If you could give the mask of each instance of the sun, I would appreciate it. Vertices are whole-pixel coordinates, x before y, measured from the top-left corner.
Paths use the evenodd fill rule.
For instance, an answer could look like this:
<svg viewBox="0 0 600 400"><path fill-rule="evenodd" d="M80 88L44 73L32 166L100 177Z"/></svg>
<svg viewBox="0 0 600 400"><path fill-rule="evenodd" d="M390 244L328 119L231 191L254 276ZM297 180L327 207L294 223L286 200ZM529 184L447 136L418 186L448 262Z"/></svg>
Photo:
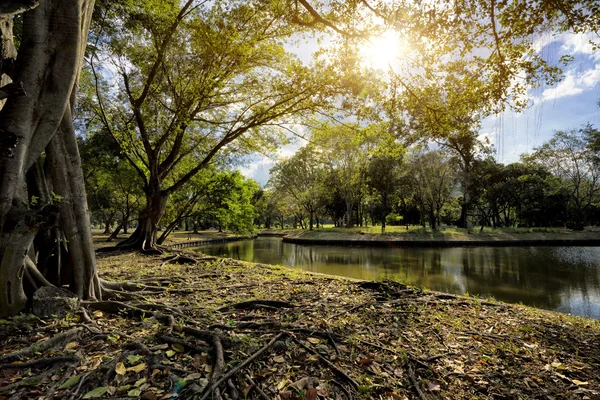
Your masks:
<svg viewBox="0 0 600 400"><path fill-rule="evenodd" d="M404 54L408 51L408 45L398 32L389 30L376 37L372 37L361 46L360 53L363 59L362 60L363 65L382 70L387 70L400 60Z"/></svg>

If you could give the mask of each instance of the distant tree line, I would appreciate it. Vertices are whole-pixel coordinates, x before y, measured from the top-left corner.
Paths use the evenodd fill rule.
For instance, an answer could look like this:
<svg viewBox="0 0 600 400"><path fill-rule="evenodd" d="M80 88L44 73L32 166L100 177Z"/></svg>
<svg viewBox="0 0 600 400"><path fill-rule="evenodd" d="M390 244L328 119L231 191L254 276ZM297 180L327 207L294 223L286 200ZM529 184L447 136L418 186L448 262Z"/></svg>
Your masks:
<svg viewBox="0 0 600 400"><path fill-rule="evenodd" d="M462 140L470 146L426 145L422 144L404 145L380 127L326 126L314 131L310 142L291 157L276 164L271 171L271 179L257 201L257 224L269 228L289 226L310 230L326 222L345 227L377 225L385 232L386 225L419 225L436 230L442 225L505 227L565 227L580 230L587 225L597 225L600 221L600 131L589 124L577 129L556 132L551 139L517 162L505 165L496 162L491 155L490 144L473 136L473 140ZM468 170L464 168L464 152L467 148L470 157ZM469 199L465 210L465 198Z"/></svg>

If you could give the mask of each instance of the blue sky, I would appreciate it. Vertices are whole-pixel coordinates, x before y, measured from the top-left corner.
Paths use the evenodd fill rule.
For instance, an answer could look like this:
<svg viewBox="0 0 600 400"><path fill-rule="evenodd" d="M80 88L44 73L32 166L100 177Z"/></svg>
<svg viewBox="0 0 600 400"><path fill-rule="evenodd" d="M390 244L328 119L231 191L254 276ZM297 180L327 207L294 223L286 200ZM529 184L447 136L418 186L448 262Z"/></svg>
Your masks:
<svg viewBox="0 0 600 400"><path fill-rule="evenodd" d="M545 58L556 60L562 54L571 54L576 58L564 71L564 79L556 85L537 88L529 92L529 107L521 113L510 111L484 119L480 134L488 137L495 147L497 162L508 163L518 161L521 154L530 152L534 148L549 140L556 130L576 129L589 122L600 129L600 107L597 103L600 99L600 50L593 50L590 40L600 41L598 37L590 34L586 35L568 33L558 36L541 37L536 43L537 48ZM240 168L243 174L254 179L263 185L267 182L270 168L275 164L276 160L265 157L256 157ZM307 44L295 50L301 58L308 58L318 47L316 40L309 40ZM293 154L297 148L304 144L301 140L279 149L278 157L287 157Z"/></svg>

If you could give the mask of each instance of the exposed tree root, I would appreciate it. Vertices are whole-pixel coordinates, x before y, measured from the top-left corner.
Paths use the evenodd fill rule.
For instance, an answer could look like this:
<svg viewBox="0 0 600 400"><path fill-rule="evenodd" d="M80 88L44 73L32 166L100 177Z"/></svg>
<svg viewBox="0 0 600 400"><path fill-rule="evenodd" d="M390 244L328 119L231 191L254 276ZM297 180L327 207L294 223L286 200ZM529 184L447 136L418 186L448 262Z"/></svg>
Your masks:
<svg viewBox="0 0 600 400"><path fill-rule="evenodd" d="M163 258L164 263L160 266L163 266L167 264L198 264L201 260L197 259L193 257L181 254L175 254L170 256Z"/></svg>
<svg viewBox="0 0 600 400"><path fill-rule="evenodd" d="M100 301L98 302L82 302L82 305L88 306L88 308L114 314L123 314L132 318L140 318L148 316L149 314L165 325L171 330L175 324L175 320L172 315L164 314L143 309L117 301Z"/></svg>
<svg viewBox="0 0 600 400"><path fill-rule="evenodd" d="M248 309L270 309L291 308L295 308L296 306L290 303L282 301L270 300L253 300L249 301L246 301L234 304L219 308L217 311L224 312L233 309L239 310Z"/></svg>
<svg viewBox="0 0 600 400"><path fill-rule="evenodd" d="M270 400L270 396L269 398L264 392L250 376L246 374L244 374L244 379L251 385L245 393L244 393L247 398L252 391L252 390L256 390L260 397L264 400Z"/></svg>
<svg viewBox="0 0 600 400"><path fill-rule="evenodd" d="M419 383L416 377L414 369L412 365L413 364L409 364L409 369L408 367L409 372L409 376L412 384L415 389L421 400L428 400L428 398L424 393L421 388L420 389Z"/></svg>
<svg viewBox="0 0 600 400"><path fill-rule="evenodd" d="M345 395L347 400L352 400L353 398L353 397L350 392L350 391L347 390L345 386L333 379L329 381L330 387L332 383L333 384L334 384L342 390Z"/></svg>
<svg viewBox="0 0 600 400"><path fill-rule="evenodd" d="M134 283L124 282L114 282L108 281L101 279L100 282L103 288L108 289L120 291L141 292L152 292L157 293L164 292L166 288L159 286L143 285Z"/></svg>
<svg viewBox="0 0 600 400"><path fill-rule="evenodd" d="M170 344L178 344L182 346L187 351L192 351L199 354L204 352L208 353L211 349L207 346L197 346L189 342L179 338L173 336L167 335L163 335L161 336L157 336L157 340Z"/></svg>
<svg viewBox="0 0 600 400"><path fill-rule="evenodd" d="M65 363L75 363L79 361L79 357L73 356L60 356L58 357L52 357L39 359L21 363L0 364L0 370L11 369L39 369L47 367L54 364Z"/></svg>
<svg viewBox="0 0 600 400"><path fill-rule="evenodd" d="M81 326L73 329L60 333L45 341L37 342L26 348L0 357L0 362L4 363L9 361L18 359L38 352L41 353L52 348L74 340L78 338L83 329Z"/></svg>
<svg viewBox="0 0 600 400"><path fill-rule="evenodd" d="M0 387L0 393L7 393L18 388L23 387L37 386L47 377L54 375L58 371L65 366L64 362L60 364L55 364L49 369L35 376L28 378L23 379L13 383ZM20 398L18 397L10 397L13 398Z"/></svg>

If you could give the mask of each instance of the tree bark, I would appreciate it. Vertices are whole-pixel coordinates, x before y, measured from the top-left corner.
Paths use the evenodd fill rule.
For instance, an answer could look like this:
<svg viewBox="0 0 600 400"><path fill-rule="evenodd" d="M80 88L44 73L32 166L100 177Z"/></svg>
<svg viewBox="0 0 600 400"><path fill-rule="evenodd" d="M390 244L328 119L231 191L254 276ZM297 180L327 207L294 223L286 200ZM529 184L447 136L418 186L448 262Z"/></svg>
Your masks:
<svg viewBox="0 0 600 400"><path fill-rule="evenodd" d="M164 214L169 196L164 194L157 188L147 191L146 198L146 207L139 213L138 225L136 229L126 241L119 243L118 247L139 249L143 250L155 248L157 244L157 237L160 221Z"/></svg>
<svg viewBox="0 0 600 400"><path fill-rule="evenodd" d="M23 15L23 34L12 79L23 84L27 96L9 97L0 112L0 130L15 134L19 139L11 157L5 157L0 160L0 216L3 223L0 244L0 314L11 315L25 307L23 284L23 273L26 260L30 266L37 250L39 254L50 253L49 249L33 248L35 234L52 220L46 211L53 208L60 215L62 232L52 236L65 238L68 245L68 253L65 258L58 252L57 262L66 266L58 265L59 273L55 273L53 284L58 284L65 276L75 293L82 298L100 297L101 293L96 271L83 179L70 111L75 97L75 90L86 45L93 4L93 0L46 0L37 8ZM46 193L38 202L57 202L59 206L48 206L36 209L24 191L26 184L26 174L36 163L46 149L50 182L45 182L45 176L37 173L38 181L29 184ZM33 209L28 213L20 213L21 204L27 204ZM37 241L43 246L57 246L53 241ZM50 189L59 196L53 199L48 194ZM7 42L2 40L3 53L7 46ZM7 37L3 31L3 40Z"/></svg>

